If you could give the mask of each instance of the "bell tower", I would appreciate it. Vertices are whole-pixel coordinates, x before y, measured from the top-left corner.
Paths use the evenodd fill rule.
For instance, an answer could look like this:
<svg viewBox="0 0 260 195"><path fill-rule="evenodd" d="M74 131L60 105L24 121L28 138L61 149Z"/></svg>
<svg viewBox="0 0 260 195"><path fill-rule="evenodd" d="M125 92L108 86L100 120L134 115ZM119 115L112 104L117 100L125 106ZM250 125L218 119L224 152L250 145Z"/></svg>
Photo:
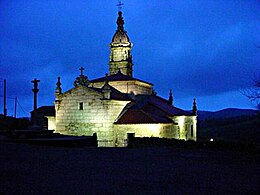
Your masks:
<svg viewBox="0 0 260 195"><path fill-rule="evenodd" d="M132 56L131 52L132 48L132 43L131 43L126 31L124 29L124 22L121 11L118 12L117 25L117 29L114 35L110 44L110 56L109 65L110 75L116 74L119 70L123 74L131 77L133 76L133 72L132 67L133 65L132 60Z"/></svg>

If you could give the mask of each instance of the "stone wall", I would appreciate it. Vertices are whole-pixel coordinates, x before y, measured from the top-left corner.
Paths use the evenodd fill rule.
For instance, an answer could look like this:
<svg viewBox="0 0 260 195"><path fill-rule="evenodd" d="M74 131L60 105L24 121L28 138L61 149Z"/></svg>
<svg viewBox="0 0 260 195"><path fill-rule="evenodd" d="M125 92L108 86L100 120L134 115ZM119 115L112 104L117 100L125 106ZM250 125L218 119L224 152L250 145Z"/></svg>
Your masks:
<svg viewBox="0 0 260 195"><path fill-rule="evenodd" d="M196 141L197 137L197 116L176 116L172 117L172 119L174 122L178 124L179 130L179 139L188 140L192 140Z"/></svg>
<svg viewBox="0 0 260 195"><path fill-rule="evenodd" d="M128 133L132 133L137 137L149 137L170 138L186 140L192 140L196 141L197 127L197 121L196 116L176 116L172 118L178 125L172 124L116 124L114 125L115 133L115 137L117 146L126 146L127 144L127 135Z"/></svg>
<svg viewBox="0 0 260 195"><path fill-rule="evenodd" d="M109 68L110 72L110 76L111 75L115 74L120 70L122 74L129 76L133 77L132 76L133 73L132 68L133 64L130 62L126 60L125 61L115 62L109 62L110 66Z"/></svg>
<svg viewBox="0 0 260 195"><path fill-rule="evenodd" d="M110 85L118 90L123 93L132 93L136 95L141 94L147 95L151 95L153 90L152 85L142 82L135 80L131 81L110 81L109 84ZM93 83L92 86L98 88L99 88L103 87L104 83L105 82L99 82L97 83Z"/></svg>
<svg viewBox="0 0 260 195"><path fill-rule="evenodd" d="M127 145L127 135L128 133L132 133L137 137L151 137L168 138L172 138L179 139L179 129L177 125L171 124L115 124L114 127L115 131L115 135L117 143L117 146L122 147Z"/></svg>
<svg viewBox="0 0 260 195"><path fill-rule="evenodd" d="M107 100L103 99L103 95L89 88L81 86L79 86L59 96L60 101L56 101L55 105L56 109L56 132L63 134L70 135L93 135L93 133L97 133L98 142L98 146L114 146L114 139L113 124L115 120L125 106L130 101L125 101ZM83 108L81 109L81 105Z"/></svg>
<svg viewBox="0 0 260 195"><path fill-rule="evenodd" d="M56 128L56 120L55 116L46 116L48 120L48 130L55 130Z"/></svg>
<svg viewBox="0 0 260 195"><path fill-rule="evenodd" d="M132 78L132 70L133 72L132 66L133 66L132 62L131 47L132 47L131 43L122 44L122 43L119 44L115 43L111 43L110 48L110 54L109 65L110 75L116 74L118 71L119 70L125 75L131 76Z"/></svg>

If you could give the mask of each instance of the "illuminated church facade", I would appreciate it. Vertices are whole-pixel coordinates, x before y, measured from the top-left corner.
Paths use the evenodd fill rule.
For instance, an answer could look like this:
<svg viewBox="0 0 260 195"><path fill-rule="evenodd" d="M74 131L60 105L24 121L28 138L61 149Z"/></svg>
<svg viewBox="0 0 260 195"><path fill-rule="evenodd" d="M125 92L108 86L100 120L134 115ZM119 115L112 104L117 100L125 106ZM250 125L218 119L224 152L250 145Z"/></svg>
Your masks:
<svg viewBox="0 0 260 195"><path fill-rule="evenodd" d="M117 28L110 45L109 74L103 77L91 80L84 75L83 68L80 69L81 73L76 79L74 83L74 87L66 92L62 92L60 78L58 78L55 94L55 117L48 117L48 129L54 129L56 133L79 136L84 135L92 135L96 133L99 147L122 147L127 146L129 134L136 137L149 137L170 138L196 141L197 127L197 109L195 99L194 99L192 112L188 112L173 106L173 99L171 91L168 101L156 95L153 89L153 84L133 77L132 44L124 28L124 22L121 11L118 11Z"/></svg>

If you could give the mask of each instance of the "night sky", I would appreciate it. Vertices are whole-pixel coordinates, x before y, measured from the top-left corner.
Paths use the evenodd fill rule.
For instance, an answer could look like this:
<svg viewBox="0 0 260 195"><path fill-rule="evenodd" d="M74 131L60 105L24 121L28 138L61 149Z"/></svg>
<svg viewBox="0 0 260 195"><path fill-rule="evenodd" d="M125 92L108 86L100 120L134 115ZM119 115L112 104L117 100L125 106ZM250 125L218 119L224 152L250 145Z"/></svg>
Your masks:
<svg viewBox="0 0 260 195"><path fill-rule="evenodd" d="M192 109L192 99L196 97L199 110L218 110L230 107L241 108L255 108L253 104L241 93L253 86L253 78L260 75L260 22L260 4L258 0L173 0L151 0L147 1L133 0L125 0L122 11L125 22L125 28L133 45L134 77L143 80L153 83L158 95L168 99L169 90L172 89L174 94L174 102L177 107L187 110ZM85 67L85 73L90 80L95 78L104 76L109 70L108 64L109 58L109 45L116 28L117 11L116 0L26 0L0 0L0 113L3 113L3 79L7 79L8 115L14 115L14 96L18 97L18 116L28 116L33 107L32 79L36 78L42 80L39 84L38 106L53 105L57 77L61 76L63 92L73 87L73 82L80 72L78 68Z"/></svg>

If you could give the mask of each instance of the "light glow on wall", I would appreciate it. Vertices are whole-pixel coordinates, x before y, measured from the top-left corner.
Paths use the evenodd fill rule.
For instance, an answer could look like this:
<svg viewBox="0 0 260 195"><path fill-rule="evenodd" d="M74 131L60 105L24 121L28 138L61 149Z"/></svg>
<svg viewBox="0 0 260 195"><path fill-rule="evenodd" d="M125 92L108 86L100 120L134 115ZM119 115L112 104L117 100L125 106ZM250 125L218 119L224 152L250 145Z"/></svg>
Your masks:
<svg viewBox="0 0 260 195"><path fill-rule="evenodd" d="M151 135L149 136L159 136L160 128L163 126L159 124L150 124L146 126L148 127L147 128L151 131Z"/></svg>
<svg viewBox="0 0 260 195"><path fill-rule="evenodd" d="M183 127L185 122L185 116L179 116L178 119L178 125L181 127Z"/></svg>
<svg viewBox="0 0 260 195"><path fill-rule="evenodd" d="M47 117L48 121L48 130L55 130L56 128L56 122L55 117L49 116Z"/></svg>

